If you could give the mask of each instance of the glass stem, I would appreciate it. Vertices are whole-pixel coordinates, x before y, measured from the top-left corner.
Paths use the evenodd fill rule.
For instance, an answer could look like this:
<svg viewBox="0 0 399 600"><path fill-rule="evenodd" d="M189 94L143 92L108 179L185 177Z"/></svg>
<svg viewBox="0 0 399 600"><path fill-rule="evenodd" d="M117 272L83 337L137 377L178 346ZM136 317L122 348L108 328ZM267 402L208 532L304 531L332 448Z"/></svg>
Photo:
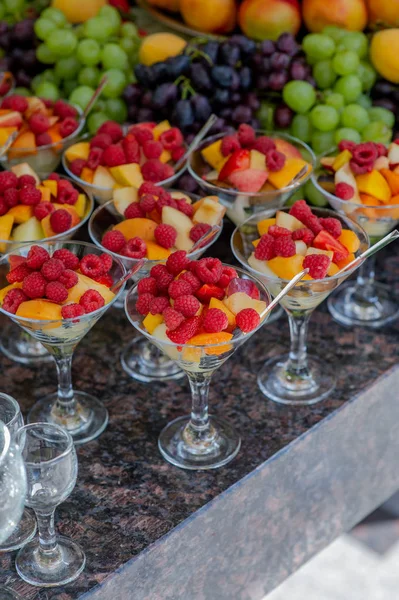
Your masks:
<svg viewBox="0 0 399 600"><path fill-rule="evenodd" d="M358 293L363 302L374 304L376 300L375 285L375 275L376 255L373 255L365 261L359 269L359 273L357 279L357 283Z"/></svg>
<svg viewBox="0 0 399 600"><path fill-rule="evenodd" d="M49 513L36 512L39 537L39 560L44 563L54 562L60 559L59 555L54 523L55 508Z"/></svg>
<svg viewBox="0 0 399 600"><path fill-rule="evenodd" d="M309 320L312 312L308 312L297 314L288 313L290 330L290 346L289 359L287 371L295 377L303 377L308 374L307 353L307 337Z"/></svg>
<svg viewBox="0 0 399 600"><path fill-rule="evenodd" d="M208 402L209 388L211 377L209 374L199 373L187 373L190 384L192 396L192 401L191 418L184 431L183 436L186 446L186 451L196 454L203 454L208 452L212 449L216 433L215 429L210 423L208 413Z"/></svg>
<svg viewBox="0 0 399 600"><path fill-rule="evenodd" d="M58 407L66 412L70 412L71 410L75 410L75 404L72 382L72 376L71 372L72 364L72 355L66 355L68 356L55 357L58 377Z"/></svg>

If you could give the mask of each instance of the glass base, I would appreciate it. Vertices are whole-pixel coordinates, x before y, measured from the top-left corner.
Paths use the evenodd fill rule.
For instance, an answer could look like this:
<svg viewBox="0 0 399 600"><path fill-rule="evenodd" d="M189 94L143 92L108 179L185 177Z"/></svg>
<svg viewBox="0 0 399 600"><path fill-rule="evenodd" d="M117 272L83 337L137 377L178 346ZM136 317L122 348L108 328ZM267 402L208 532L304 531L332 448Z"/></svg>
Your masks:
<svg viewBox="0 0 399 600"><path fill-rule="evenodd" d="M0 585L0 599L3 600L22 600L22 597L15 592L11 589Z"/></svg>
<svg viewBox="0 0 399 600"><path fill-rule="evenodd" d="M74 396L77 402L77 411L71 415L62 418L55 412L56 404L58 398L56 393L50 394L35 404L30 411L28 415L28 423L45 422L59 425L67 429L73 438L75 444L81 444L89 442L99 436L104 430L108 423L108 412L104 405L95 397L83 392L78 391L74 391Z"/></svg>
<svg viewBox="0 0 399 600"><path fill-rule="evenodd" d="M19 549L32 540L36 532L36 519L32 512L27 509L25 509L19 523L13 532L4 543L0 545L0 552L6 552ZM2 597L0 592L0 594L0 600Z"/></svg>
<svg viewBox="0 0 399 600"><path fill-rule="evenodd" d="M393 294L391 289L379 283L374 283L373 288L373 302L364 301L359 293L359 289L353 281L342 285L334 292L330 296L328 300L328 308L334 320L343 325L350 326L358 325L375 328L381 327L399 318L399 301Z"/></svg>
<svg viewBox="0 0 399 600"><path fill-rule="evenodd" d="M265 364L258 376L258 386L264 395L275 402L286 405L311 405L327 398L331 393L335 386L335 378L331 371L330 366L314 358L308 357L308 369L307 374L302 377L288 377L286 369L289 357L288 354L270 359Z"/></svg>
<svg viewBox="0 0 399 600"><path fill-rule="evenodd" d="M178 366L176 362L166 356L155 346L145 338L141 337L134 340L125 348L121 355L121 363L125 372L133 378L139 381L148 383L158 381L174 380L182 378L186 375Z"/></svg>
<svg viewBox="0 0 399 600"><path fill-rule="evenodd" d="M191 418L187 416L176 419L168 424L162 431L159 437L158 446L163 457L172 464L183 469L196 470L205 470L218 468L230 462L237 454L241 445L241 438L232 427L226 422L213 417L209 417L210 431L206 440L196 442L191 439L188 427Z"/></svg>
<svg viewBox="0 0 399 600"><path fill-rule="evenodd" d="M53 357L46 350L43 345L11 322L5 325L1 333L0 342L0 350L10 359L17 362L28 365L34 365L52 361Z"/></svg>
<svg viewBox="0 0 399 600"><path fill-rule="evenodd" d="M25 546L18 554L16 558L16 569L20 577L31 585L43 587L50 587L64 585L74 581L84 569L86 560L85 555L80 546L67 537L57 537L59 559L55 562L48 562L44 563L39 560L39 540L35 539Z"/></svg>

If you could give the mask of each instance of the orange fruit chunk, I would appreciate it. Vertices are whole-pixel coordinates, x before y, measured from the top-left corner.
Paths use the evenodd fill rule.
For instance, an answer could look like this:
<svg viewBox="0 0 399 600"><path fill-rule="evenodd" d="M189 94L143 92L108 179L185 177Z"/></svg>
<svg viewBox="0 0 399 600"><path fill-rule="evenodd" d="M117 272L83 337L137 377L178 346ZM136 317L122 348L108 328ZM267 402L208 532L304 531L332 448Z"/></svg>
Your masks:
<svg viewBox="0 0 399 600"><path fill-rule="evenodd" d="M231 340L233 336L231 333L225 332L220 332L218 333L201 333L194 336L187 342L188 345L201 346L210 346L214 344L219 344L223 342L227 342ZM207 347L204 349L206 354L211 355L217 356L231 350L233 346L231 344L227 344L217 347Z"/></svg>
<svg viewBox="0 0 399 600"><path fill-rule="evenodd" d="M351 253L356 253L359 249L360 245L360 241L357 235L353 230L343 229L340 236L338 237L338 241Z"/></svg>

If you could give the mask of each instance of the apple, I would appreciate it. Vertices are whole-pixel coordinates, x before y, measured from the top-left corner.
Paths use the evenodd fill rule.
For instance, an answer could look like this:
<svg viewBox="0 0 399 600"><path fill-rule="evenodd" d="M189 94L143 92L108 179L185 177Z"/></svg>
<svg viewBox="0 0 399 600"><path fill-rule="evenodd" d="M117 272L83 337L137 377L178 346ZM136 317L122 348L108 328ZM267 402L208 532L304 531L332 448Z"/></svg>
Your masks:
<svg viewBox="0 0 399 600"><path fill-rule="evenodd" d="M17 177L21 177L23 175L28 175L32 176L35 180L37 185L41 184L40 183L40 179L36 173L31 167L28 163L20 163L11 167L11 170Z"/></svg>
<svg viewBox="0 0 399 600"><path fill-rule="evenodd" d="M243 279L237 277L230 281L226 290L226 296L228 297L236 293L241 292L254 299L258 300L260 296L259 291L255 283L248 279Z"/></svg>
<svg viewBox="0 0 399 600"><path fill-rule="evenodd" d="M109 171L106 167L100 165L96 169L94 173L93 180L93 185L97 187L109 189L114 187L116 183L115 179L112 176Z"/></svg>

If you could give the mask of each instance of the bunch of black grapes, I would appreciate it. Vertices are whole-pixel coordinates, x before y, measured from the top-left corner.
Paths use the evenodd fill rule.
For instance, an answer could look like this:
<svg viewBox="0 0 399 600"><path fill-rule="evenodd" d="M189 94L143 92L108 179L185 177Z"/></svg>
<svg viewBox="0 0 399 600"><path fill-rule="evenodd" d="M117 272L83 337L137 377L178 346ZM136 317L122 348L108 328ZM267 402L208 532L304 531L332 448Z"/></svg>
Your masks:
<svg viewBox="0 0 399 600"><path fill-rule="evenodd" d="M16 81L16 85L29 88L33 77L37 74L44 70L46 66L39 62L36 57L36 47L38 43L34 30L34 18L28 18L22 20L11 26L6 21L0 21L0 49L3 50L3 56L0 60L0 71L11 71Z"/></svg>
<svg viewBox="0 0 399 600"><path fill-rule="evenodd" d="M371 91L371 95L373 99L373 105L385 108L391 111L396 117L396 123L395 127L396 133L399 133L399 86L392 83L382 78L381 80L377 81Z"/></svg>

